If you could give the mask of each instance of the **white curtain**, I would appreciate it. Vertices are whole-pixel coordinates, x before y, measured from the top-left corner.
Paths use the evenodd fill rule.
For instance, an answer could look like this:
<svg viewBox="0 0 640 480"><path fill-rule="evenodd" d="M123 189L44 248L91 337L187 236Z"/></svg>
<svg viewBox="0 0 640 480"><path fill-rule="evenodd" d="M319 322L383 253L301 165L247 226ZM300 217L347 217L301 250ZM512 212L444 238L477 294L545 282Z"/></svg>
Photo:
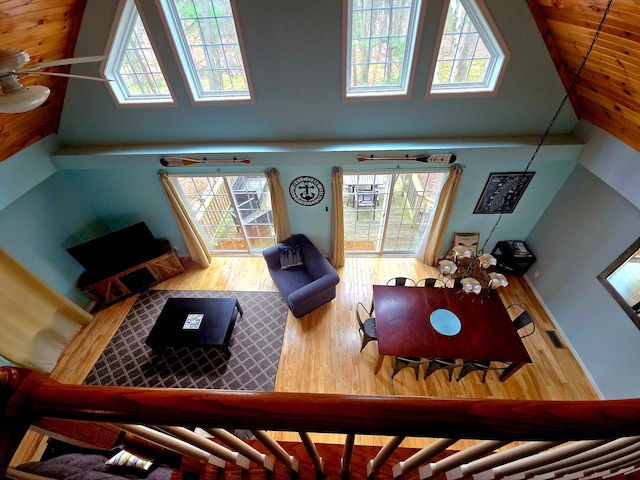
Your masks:
<svg viewBox="0 0 640 480"><path fill-rule="evenodd" d="M82 325L91 321L94 317L63 296L36 277L0 248L0 323L1 328L0 341L0 355L15 364L48 373L52 371L62 351L75 335Z"/></svg>
<svg viewBox="0 0 640 480"><path fill-rule="evenodd" d="M279 180L279 172L275 169L271 169L264 171L271 197L272 210L273 220L276 238L276 242L278 243L290 237L291 233L285 196Z"/></svg>
<svg viewBox="0 0 640 480"><path fill-rule="evenodd" d="M448 177L441 191L436 209L433 217L432 224L428 239L424 257L424 263L432 266L437 263L444 235L446 231L462 176L463 170L459 165L451 166Z"/></svg>
<svg viewBox="0 0 640 480"><path fill-rule="evenodd" d="M172 211L176 219L191 258L195 262L199 263L204 268L208 267L212 258L206 243L200 234L196 224L189 212L180 200L179 195L173 184L172 184L166 171L159 171L158 176L161 184L169 202Z"/></svg>

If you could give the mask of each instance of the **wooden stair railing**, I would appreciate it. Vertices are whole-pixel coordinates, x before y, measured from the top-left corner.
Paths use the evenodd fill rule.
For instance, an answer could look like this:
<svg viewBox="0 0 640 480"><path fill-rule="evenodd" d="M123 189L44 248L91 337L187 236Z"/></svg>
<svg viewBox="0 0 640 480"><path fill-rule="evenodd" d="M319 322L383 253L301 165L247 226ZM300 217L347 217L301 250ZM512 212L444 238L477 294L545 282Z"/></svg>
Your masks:
<svg viewBox="0 0 640 480"><path fill-rule="evenodd" d="M312 433L345 433L346 437L340 465L342 478L356 478L351 466L355 435L382 435L392 437L368 462L366 472L357 478L391 476L397 478L417 470L421 480L442 474L449 480L466 477L481 480L505 479L514 480L563 478L567 480L632 472L640 467L640 399L601 401L534 401L371 396L120 387L104 387L60 384L39 373L24 369L5 367L0 369L0 474L18 474L9 467L12 456L28 428L78 444L107 449L123 446L142 456L153 449L155 458L160 450L167 465L187 459L221 468L230 463L244 471L255 463L267 472L274 471L274 461L284 466L291 475L296 475L300 461L310 463L317 478L326 477L325 464L312 440ZM427 446L392 465L390 475L382 470L406 437L428 437ZM295 457L267 434L268 430L298 433L308 459ZM248 429L267 453L238 439L228 431ZM476 441L472 446L453 453L446 450L461 439ZM196 426L215 438L205 439L192 432Z"/></svg>

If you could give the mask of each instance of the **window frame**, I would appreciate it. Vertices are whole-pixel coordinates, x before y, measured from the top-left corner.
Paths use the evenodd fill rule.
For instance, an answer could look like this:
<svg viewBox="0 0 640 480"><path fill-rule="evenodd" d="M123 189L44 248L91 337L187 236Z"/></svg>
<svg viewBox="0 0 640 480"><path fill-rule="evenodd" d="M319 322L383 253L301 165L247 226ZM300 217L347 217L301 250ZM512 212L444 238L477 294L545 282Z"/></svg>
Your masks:
<svg viewBox="0 0 640 480"><path fill-rule="evenodd" d="M343 0L343 30L342 89L343 100L348 101L371 100L400 99L409 98L412 91L420 41L421 39L427 0L411 0L418 3L412 20L415 33L412 40L412 47L407 49L409 57L405 62L404 70L406 79L406 85L399 87L382 87L378 86L358 87L354 91L350 85L352 67L351 60L351 46L352 4L353 0Z"/></svg>
<svg viewBox="0 0 640 480"><path fill-rule="evenodd" d="M470 96L493 96L497 95L510 55L509 49L483 0L459 0L491 54L492 58L487 80L482 84L478 83L444 84L435 86L433 82L435 77L444 30L450 4L450 0L445 0L438 29L426 91L426 98L435 98Z"/></svg>
<svg viewBox="0 0 640 480"><path fill-rule="evenodd" d="M241 29L237 13L236 0L229 0L245 75L247 83L247 93L237 94L230 92L220 92L220 94L202 91L200 82L197 78L197 72L190 53L190 47L183 37L181 26L176 24L175 10L172 0L155 0L166 31L193 105L230 104L239 104L256 103Z"/></svg>
<svg viewBox="0 0 640 480"><path fill-rule="evenodd" d="M106 58L101 65L101 75L108 80L107 86L116 104L121 107L154 107L159 106L164 107L177 105L173 89L169 81L160 57L157 53L156 45L153 38L150 34L144 15L135 0L120 0L116 13L107 44L107 49L105 53ZM169 95L129 95L119 72L120 66L136 20L135 13L139 16L169 91Z"/></svg>
<svg viewBox="0 0 640 480"><path fill-rule="evenodd" d="M423 168L415 166L401 169L392 169L374 168L370 170L350 169L343 171L343 223L345 246L345 254L350 257L360 257L406 255L423 256L426 244L426 239L431 229L431 224L444 184L450 173L449 169L440 167L432 168ZM396 195L400 197L407 195L409 191L402 188L397 189L396 184L399 176L406 175L412 176L421 174L432 175L436 174L442 175L437 189L429 190L426 185L419 193L436 192L433 206L427 218L421 219L416 223L401 221L405 210L420 214L420 208L402 208L401 219L400 223L393 223L394 217L398 215L398 204L394 205L394 199ZM369 219L358 220L357 194L376 193L376 179L386 176L390 177L386 188L377 191L379 204L378 206L380 214L377 220L372 220L375 215L375 205L371 211ZM398 249L398 240L401 236L399 232L411 224L418 225L418 228L425 227L414 248ZM376 245L374 249L360 248L346 248L351 243L362 239L366 235L365 241L371 241ZM369 188L358 191L357 186L362 177L373 177L374 184ZM348 177L355 178L357 183L348 183ZM366 234L353 233L359 229ZM389 246L395 242L394 249ZM405 202L411 201L405 196Z"/></svg>

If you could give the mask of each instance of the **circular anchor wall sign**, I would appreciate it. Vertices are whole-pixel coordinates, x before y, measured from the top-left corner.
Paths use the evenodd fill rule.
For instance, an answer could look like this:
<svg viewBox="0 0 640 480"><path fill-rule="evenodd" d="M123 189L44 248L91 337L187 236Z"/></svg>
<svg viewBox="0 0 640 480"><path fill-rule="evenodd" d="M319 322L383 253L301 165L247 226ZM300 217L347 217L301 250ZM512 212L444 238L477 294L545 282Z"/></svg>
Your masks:
<svg viewBox="0 0 640 480"><path fill-rule="evenodd" d="M323 184L316 178L308 176L301 176L294 179L289 186L289 191L290 195L295 202L304 206L312 206L321 202L324 197L325 190Z"/></svg>

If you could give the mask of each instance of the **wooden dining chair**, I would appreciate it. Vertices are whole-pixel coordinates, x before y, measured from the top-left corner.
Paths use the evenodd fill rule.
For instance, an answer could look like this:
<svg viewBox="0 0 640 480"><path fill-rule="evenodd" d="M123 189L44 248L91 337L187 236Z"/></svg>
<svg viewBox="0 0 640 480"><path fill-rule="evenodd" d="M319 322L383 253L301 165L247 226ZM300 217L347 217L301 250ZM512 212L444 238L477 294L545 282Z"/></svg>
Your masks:
<svg viewBox="0 0 640 480"><path fill-rule="evenodd" d="M424 364L429 362L429 360L425 360L418 357L407 357L397 356L395 358L394 369L391 378L393 379L402 369L407 368L411 368L415 371L416 381L420 380L419 379L419 372L420 366Z"/></svg>
<svg viewBox="0 0 640 480"><path fill-rule="evenodd" d="M450 383L453 378L453 374L455 369L460 367L463 365L457 363L456 359L445 358L433 358L429 360L425 372L424 379L427 379L430 375L439 370L444 370L448 371L448 377Z"/></svg>
<svg viewBox="0 0 640 480"><path fill-rule="evenodd" d="M356 317L359 327L359 331L362 332L362 339L361 352L370 341L377 341L377 334L375 318L371 316L371 312L367 310L365 306L360 301L356 307Z"/></svg>
<svg viewBox="0 0 640 480"><path fill-rule="evenodd" d="M515 319L513 319L513 323L519 333L521 339L529 336L533 334L536 329L535 322L530 314L523 305L516 303L517 304L512 304L505 308L508 310L509 308L516 307L521 310ZM532 328L525 330L527 333L521 334L520 332L530 324Z"/></svg>
<svg viewBox="0 0 640 480"><path fill-rule="evenodd" d="M389 279L386 284L388 286L392 285L393 286L416 286L416 282L412 279L408 277L394 277L390 279Z"/></svg>

